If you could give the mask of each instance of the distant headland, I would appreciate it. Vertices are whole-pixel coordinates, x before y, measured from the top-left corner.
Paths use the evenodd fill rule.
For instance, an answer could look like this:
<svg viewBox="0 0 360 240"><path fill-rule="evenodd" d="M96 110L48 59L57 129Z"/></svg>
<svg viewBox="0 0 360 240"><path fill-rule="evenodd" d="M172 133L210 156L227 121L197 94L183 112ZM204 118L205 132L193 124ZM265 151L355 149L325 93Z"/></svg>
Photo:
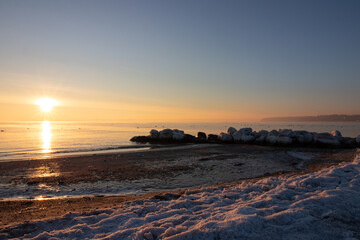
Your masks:
<svg viewBox="0 0 360 240"><path fill-rule="evenodd" d="M261 122L360 122L360 115L352 115L338 114L334 114L332 115L327 115L309 116L305 116L285 117L273 117L265 118L261 119Z"/></svg>

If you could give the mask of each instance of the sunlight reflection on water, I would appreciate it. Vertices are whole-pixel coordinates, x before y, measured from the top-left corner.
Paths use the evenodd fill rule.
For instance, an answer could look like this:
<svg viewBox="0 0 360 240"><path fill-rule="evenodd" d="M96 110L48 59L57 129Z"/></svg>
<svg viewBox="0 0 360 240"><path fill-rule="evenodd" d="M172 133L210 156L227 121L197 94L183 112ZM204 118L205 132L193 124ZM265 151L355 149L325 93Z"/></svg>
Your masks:
<svg viewBox="0 0 360 240"><path fill-rule="evenodd" d="M51 136L52 138L51 129L51 125L49 121L43 121L42 126L42 131L41 135L43 144L42 147L43 148L42 152L44 153L48 153L52 152L51 147Z"/></svg>

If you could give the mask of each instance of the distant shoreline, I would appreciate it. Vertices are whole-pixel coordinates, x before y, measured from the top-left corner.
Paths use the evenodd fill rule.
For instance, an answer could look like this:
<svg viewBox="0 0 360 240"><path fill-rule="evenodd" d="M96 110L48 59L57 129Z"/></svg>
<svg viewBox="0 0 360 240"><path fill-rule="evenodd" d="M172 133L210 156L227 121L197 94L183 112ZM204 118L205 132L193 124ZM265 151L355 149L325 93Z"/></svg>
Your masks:
<svg viewBox="0 0 360 240"><path fill-rule="evenodd" d="M309 116L304 116L284 117L270 117L261 119L260 122L312 122L343 122L356 123L360 123L360 115L354 115L336 114L332 114L334 115L329 115Z"/></svg>

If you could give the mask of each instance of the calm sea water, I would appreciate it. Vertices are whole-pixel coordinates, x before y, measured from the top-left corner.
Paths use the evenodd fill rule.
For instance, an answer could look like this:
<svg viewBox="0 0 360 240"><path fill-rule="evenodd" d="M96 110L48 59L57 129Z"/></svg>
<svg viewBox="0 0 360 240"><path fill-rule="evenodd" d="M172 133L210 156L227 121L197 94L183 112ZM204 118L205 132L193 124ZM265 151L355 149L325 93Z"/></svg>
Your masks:
<svg viewBox="0 0 360 240"><path fill-rule="evenodd" d="M55 122L44 121L42 122L0 122L0 161L9 161L22 159L43 158L57 156L92 153L111 151L124 151L148 148L150 146L146 144L138 144L130 142L129 139L135 135L147 135L151 129L176 128L184 130L187 133L195 135L199 131L217 134L221 132L225 132L230 125L236 128L251 127L256 131L264 129L268 130L286 128L319 132L330 132L335 129L341 131L344 136L355 137L360 134L360 124L358 123L284 123L235 123L231 124L227 123L221 124L161 124L162 123L143 124L84 122Z"/></svg>

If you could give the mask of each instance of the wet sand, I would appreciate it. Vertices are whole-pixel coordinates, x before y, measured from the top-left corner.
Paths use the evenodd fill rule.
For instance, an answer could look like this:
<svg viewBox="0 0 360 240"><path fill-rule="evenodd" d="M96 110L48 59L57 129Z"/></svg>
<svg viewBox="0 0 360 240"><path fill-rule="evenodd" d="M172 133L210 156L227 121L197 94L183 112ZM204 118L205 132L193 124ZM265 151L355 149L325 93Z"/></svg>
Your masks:
<svg viewBox="0 0 360 240"><path fill-rule="evenodd" d="M315 171L326 166L336 164L342 161L352 161L356 153L352 150L326 149L269 147L248 145L199 145L194 147L163 148L137 152L67 157L37 160L31 160L0 163L0 183L15 184L25 183L30 186L35 184L62 185L73 184L81 182L116 181L128 181L153 179L160 181L168 182L172 180L181 181L194 188L197 181L209 183L198 185L235 184L240 181L250 181L266 176L284 174L298 174L310 171ZM84 197L37 200L32 199L8 201L0 201L0 229L10 224L27 221L58 217L73 212L85 212L108 208L117 208L130 201L161 196L163 193L152 192L138 196L88 196ZM171 190L172 193L181 195L185 190Z"/></svg>

